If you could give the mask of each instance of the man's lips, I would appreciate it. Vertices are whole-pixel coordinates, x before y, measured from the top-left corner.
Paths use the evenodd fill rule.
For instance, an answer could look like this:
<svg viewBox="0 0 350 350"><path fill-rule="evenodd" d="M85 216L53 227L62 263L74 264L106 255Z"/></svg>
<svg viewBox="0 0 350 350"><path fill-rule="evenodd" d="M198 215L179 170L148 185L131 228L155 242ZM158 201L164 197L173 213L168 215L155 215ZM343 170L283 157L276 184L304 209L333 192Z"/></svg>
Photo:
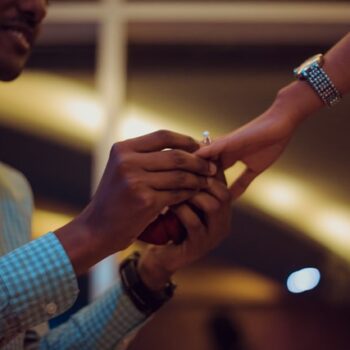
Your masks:
<svg viewBox="0 0 350 350"><path fill-rule="evenodd" d="M30 27L24 24L16 23L1 23L0 26L0 30L7 32L16 40L26 49L29 50L32 46L34 42L35 35L35 31Z"/></svg>

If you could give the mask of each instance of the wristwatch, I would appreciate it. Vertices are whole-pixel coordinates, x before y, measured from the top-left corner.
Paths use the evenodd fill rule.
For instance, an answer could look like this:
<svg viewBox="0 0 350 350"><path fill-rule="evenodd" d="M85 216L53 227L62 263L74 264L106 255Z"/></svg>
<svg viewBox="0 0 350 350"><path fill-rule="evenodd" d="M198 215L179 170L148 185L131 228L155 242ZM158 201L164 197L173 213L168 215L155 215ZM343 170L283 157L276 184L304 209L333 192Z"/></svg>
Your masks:
<svg viewBox="0 0 350 350"><path fill-rule="evenodd" d="M135 252L121 263L120 268L120 273L122 285L126 293L137 308L146 315L150 315L158 309L173 296L176 285L171 281L168 282L161 291L156 292L151 290L145 285L140 276L137 268L140 256L140 252Z"/></svg>
<svg viewBox="0 0 350 350"><path fill-rule="evenodd" d="M322 54L318 54L308 59L297 68L294 69L294 74L299 80L303 80L308 82L313 89L321 99L327 106L331 107L340 101L342 97L340 93L322 67L324 63L324 58Z"/></svg>

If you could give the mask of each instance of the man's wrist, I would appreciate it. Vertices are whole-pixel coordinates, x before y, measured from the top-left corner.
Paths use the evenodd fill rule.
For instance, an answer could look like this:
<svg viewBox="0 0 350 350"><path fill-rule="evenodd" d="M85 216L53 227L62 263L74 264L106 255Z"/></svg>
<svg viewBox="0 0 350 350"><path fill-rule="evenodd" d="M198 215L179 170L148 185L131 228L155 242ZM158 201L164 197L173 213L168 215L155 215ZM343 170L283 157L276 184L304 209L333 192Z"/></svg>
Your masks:
<svg viewBox="0 0 350 350"><path fill-rule="evenodd" d="M90 233L86 226L77 218L63 227L55 231L56 236L65 250L71 262L77 276L84 274L94 265L108 255L103 254L100 250L94 248Z"/></svg>

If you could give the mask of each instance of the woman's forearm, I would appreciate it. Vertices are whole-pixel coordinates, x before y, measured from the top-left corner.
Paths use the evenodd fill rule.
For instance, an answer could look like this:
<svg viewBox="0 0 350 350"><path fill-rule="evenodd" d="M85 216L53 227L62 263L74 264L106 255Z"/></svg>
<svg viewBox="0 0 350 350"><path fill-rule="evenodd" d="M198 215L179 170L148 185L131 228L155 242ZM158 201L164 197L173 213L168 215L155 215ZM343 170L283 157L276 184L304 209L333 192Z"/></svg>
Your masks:
<svg viewBox="0 0 350 350"><path fill-rule="evenodd" d="M325 61L324 68L327 73L330 77L333 82L340 93L344 95L350 92L350 32L347 35L328 51L325 56Z"/></svg>
<svg viewBox="0 0 350 350"><path fill-rule="evenodd" d="M323 107L325 105L306 81L295 81L279 91L275 100L271 108L279 114L284 115L292 121L297 124L299 123ZM347 94L350 90L350 32L347 35L327 52L324 57L325 60L323 68L334 84L339 92L343 95Z"/></svg>

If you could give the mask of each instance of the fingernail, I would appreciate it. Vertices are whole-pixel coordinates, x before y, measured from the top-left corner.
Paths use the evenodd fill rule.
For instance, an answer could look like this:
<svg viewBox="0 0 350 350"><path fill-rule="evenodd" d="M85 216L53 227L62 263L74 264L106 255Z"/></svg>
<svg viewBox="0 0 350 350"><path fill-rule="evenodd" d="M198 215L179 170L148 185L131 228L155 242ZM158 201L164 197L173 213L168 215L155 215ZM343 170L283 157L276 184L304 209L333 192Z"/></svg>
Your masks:
<svg viewBox="0 0 350 350"><path fill-rule="evenodd" d="M210 162L209 165L209 174L211 175L215 175L217 171L217 167L214 163Z"/></svg>

